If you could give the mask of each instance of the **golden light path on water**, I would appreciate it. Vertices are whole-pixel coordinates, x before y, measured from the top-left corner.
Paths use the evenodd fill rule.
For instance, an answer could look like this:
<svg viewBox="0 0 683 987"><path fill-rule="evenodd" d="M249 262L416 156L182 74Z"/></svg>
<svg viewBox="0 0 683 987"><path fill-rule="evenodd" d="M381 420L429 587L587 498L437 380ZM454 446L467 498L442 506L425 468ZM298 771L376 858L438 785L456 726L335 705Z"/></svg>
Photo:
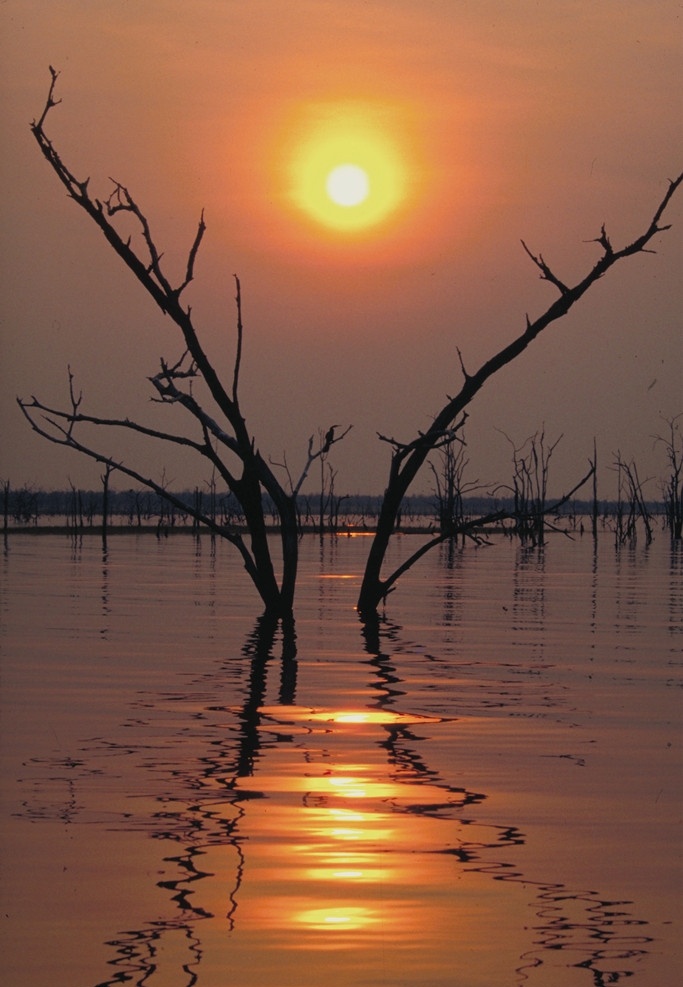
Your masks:
<svg viewBox="0 0 683 987"><path fill-rule="evenodd" d="M431 877L429 864L421 877L414 870L414 848L439 844L439 819L427 819L420 813L423 806L459 805L461 796L407 774L405 782L389 775L381 758L374 764L364 760L343 759L297 760L272 750L268 756L278 762L258 774L259 799L249 802L250 830L250 870L264 890L252 910L244 899L240 906L242 928L253 926L296 935L287 948L314 949L348 948L376 938L408 946L430 938L441 919L419 904L417 888ZM362 731L401 728L441 721L437 718L371 708L333 710L298 707L265 706L259 710L267 730L269 721L316 733L322 739L331 731L348 744L350 756L356 750ZM238 792L251 783L246 778L236 786ZM268 803L271 798L277 799L277 809Z"/></svg>

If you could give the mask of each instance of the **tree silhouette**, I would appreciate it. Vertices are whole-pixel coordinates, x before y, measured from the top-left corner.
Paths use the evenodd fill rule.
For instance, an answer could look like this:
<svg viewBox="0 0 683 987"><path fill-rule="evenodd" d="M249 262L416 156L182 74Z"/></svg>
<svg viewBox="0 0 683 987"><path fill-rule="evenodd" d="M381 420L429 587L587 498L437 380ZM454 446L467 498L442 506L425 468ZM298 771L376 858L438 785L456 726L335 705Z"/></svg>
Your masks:
<svg viewBox="0 0 683 987"><path fill-rule="evenodd" d="M243 333L239 279L236 275L237 342L232 379L228 385L220 378L204 350L189 307L180 300L193 279L196 259L206 227L203 213L187 256L184 276L177 285L168 280L148 220L125 186L114 180L112 192L103 201L90 195L88 179L79 181L65 164L43 128L49 112L61 101L54 97L58 73L50 66L51 84L41 116L30 126L41 151L71 197L91 218L111 246L161 309L179 329L185 346L181 357L173 363L162 359L159 372L150 379L160 403L183 406L196 427L196 438L165 432L127 419L108 419L81 412L82 395L77 392L69 369L69 409L50 408L34 396L17 402L34 430L51 441L77 451L151 489L214 532L229 540L240 552L245 567L262 600L267 616L288 619L292 618L297 571L299 525L297 499L312 463L327 456L332 446L349 432L337 425L319 431L317 445L311 435L301 475L295 481L286 462L281 463L287 483L281 483L272 468L276 465L261 454L243 416L239 396ZM535 255L522 240L523 248L544 279L559 293L557 299L533 322L527 314L525 330L470 374L458 349L463 383L434 416L430 427L406 442L380 434L379 438L391 447L389 474L359 593L358 609L362 619L372 618L399 578L431 549L453 535L516 515L502 512L445 527L386 576L382 573L386 555L406 494L431 453L452 444L464 426L468 406L490 378L519 357L544 330L568 313L595 283L625 258L650 250L652 238L670 227L660 223L670 201L683 179L683 174L671 182L645 231L621 249L614 249L604 226L594 240L602 254L586 275L573 285L564 284L540 254ZM247 533L202 511L199 498L193 507L182 502L163 483L83 442L80 425L131 431L161 442L190 449L209 462L239 503ZM270 549L264 511L264 494L273 503L282 550L282 570L278 580ZM134 224L135 238L122 236L115 223L122 216ZM210 404L200 403L191 384L203 381ZM559 501L544 510L551 512L568 499L592 474L594 469Z"/></svg>
<svg viewBox="0 0 683 987"><path fill-rule="evenodd" d="M349 431L330 428L318 449L310 436L305 464L297 481L286 470L287 486L282 484L254 442L239 404L239 386L243 339L240 282L236 276L237 341L232 380L226 387L208 358L193 320L191 307L183 305L182 295L193 279L196 259L206 227L203 213L187 257L184 277L179 284L170 283L162 266L162 254L153 237L148 220L126 187L114 180L111 194L103 201L90 195L89 179L78 180L63 161L44 129L48 112L62 101L54 98L58 73L50 66L51 82L43 113L30 127L41 151L72 198L88 215L159 307L179 329L186 349L175 363L162 360L159 372L150 379L161 404L182 406L193 420L198 438L192 438L148 427L128 419L109 419L81 412L82 394L76 392L73 376L69 368L69 409L50 408L35 397L17 402L35 431L51 441L77 451L151 489L236 547L268 613L285 618L292 615L298 560L298 524L297 497L311 466ZM85 443L77 426L85 425L131 432L194 451L209 462L237 499L244 517L247 536L236 526L219 523L198 505L188 507L161 482ZM282 550L282 572L278 580L270 549L264 511L264 494L268 495L276 511ZM122 215L133 222L137 236L124 238L115 223ZM206 385L208 406L199 402L192 384L200 380Z"/></svg>
<svg viewBox="0 0 683 987"><path fill-rule="evenodd" d="M660 223L670 201L683 179L683 172L668 187L645 231L624 247L615 250L603 224L599 237L591 241L601 247L601 256L585 276L572 286L565 284L551 269L541 254L534 255L522 240L522 246L540 272L540 276L557 290L558 296L542 314L532 321L527 314L525 330L472 373L466 370L459 349L460 367L463 379L459 391L434 415L431 427L407 442L379 435L392 448L388 479L379 515L376 531L368 557L358 601L360 615L372 615L394 586L398 578L429 550L449 536L448 532L434 539L384 578L382 568L404 497L432 451L445 446L463 427L466 417L466 408L491 377L519 357L544 330L561 318L615 265L626 258L644 252L653 252L649 246L653 237L671 227ZM489 523L499 520L499 516L493 515L473 524Z"/></svg>

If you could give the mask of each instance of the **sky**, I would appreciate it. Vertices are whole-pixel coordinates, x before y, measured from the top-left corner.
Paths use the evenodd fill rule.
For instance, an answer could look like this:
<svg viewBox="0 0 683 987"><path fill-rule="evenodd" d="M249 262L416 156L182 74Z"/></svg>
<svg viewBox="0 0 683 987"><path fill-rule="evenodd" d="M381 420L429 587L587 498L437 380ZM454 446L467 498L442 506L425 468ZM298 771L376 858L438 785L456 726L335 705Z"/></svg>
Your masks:
<svg viewBox="0 0 683 987"><path fill-rule="evenodd" d="M385 2L182 0L8 0L0 6L2 73L2 290L0 314L0 479L45 488L97 487L102 468L31 433L14 400L32 394L61 408L68 405L67 365L83 395L82 411L184 430L181 411L154 405L148 377L183 351L179 336L81 210L70 200L42 157L28 127L46 102L50 64L59 70L58 97L45 127L67 164L102 199L115 179L127 187L147 216L170 275L181 279L202 208L207 228L187 298L202 340L218 368L231 381L235 347L234 277L241 277L245 331L241 381L242 410L262 452L296 474L304 462L308 437L331 424L354 427L330 457L338 493L380 493L386 482L390 450L377 433L407 442L423 429L462 383L458 349L470 373L524 329L557 295L523 252L521 238L565 281L579 280L600 256L595 240L603 223L616 247L640 235L683 162L681 62L683 7L672 0L553 0L389 0ZM583 473L597 439L601 497L616 496L615 458L634 459L653 496L666 469L663 446L654 439L683 408L681 323L683 238L683 193L666 214L674 227L656 238L655 251L624 261L513 364L492 378L468 409L466 479L488 489L511 480L511 448L542 428L554 449L550 489L558 495ZM100 449L180 489L208 482L206 467L169 450L101 434ZM360 206L334 206L320 189L320 174L343 158L363 159L372 192ZM412 492L431 492L434 480L426 470ZM304 490L320 488L316 470Z"/></svg>

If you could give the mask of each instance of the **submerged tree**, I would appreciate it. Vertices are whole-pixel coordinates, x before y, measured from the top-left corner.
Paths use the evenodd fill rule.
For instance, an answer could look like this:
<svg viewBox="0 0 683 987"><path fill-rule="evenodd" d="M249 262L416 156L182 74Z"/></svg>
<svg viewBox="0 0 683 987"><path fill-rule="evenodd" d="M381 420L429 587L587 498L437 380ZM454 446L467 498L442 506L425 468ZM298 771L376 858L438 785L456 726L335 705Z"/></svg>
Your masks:
<svg viewBox="0 0 683 987"><path fill-rule="evenodd" d="M243 416L239 395L243 334L239 280L236 276L237 341L232 380L227 384L221 380L202 345L189 305L182 304L183 293L193 279L195 262L205 230L203 213L187 257L185 273L180 283L171 283L162 266L162 254L153 237L148 220L126 187L115 180L110 194L104 201L90 195L89 179L78 180L64 162L43 128L50 110L61 101L54 97L58 73L50 66L51 84L43 113L30 127L41 151L72 198L101 230L107 241L161 309L180 330L185 350L175 363L161 359L160 371L150 379L160 403L183 406L197 429L197 438L160 431L130 420L103 418L81 412L82 394L76 392L73 376L69 369L70 408L50 408L35 397L17 401L34 430L51 441L77 451L151 489L174 506L235 545L268 613L285 618L292 615L298 560L298 531L297 496L312 464L347 433L329 429L318 449L310 437L306 460L298 480L294 481L287 470L287 487L280 482L268 460L261 454ZM197 503L192 507L180 501L164 484L96 449L81 438L83 424L132 432L195 452L212 466L239 503L248 534L246 538L236 526L221 524ZM277 515L282 551L282 571L278 580L269 544L264 509L264 492L271 500ZM134 224L135 238L121 234L115 223L122 216ZM202 380L208 396L201 404L192 385Z"/></svg>
<svg viewBox="0 0 683 987"><path fill-rule="evenodd" d="M628 542L635 543L639 519L643 523L647 544L651 543L653 537L652 530L652 517L648 508L643 487L648 480L641 481L635 461L626 462L618 450L613 468L618 477L615 519L615 533L617 546Z"/></svg>
<svg viewBox="0 0 683 987"><path fill-rule="evenodd" d="M657 234L669 229L670 225L659 225L670 201L683 179L683 173L669 183L667 190L645 230L631 242L618 249L613 247L604 225L594 242L601 248L601 256L585 276L573 285L567 285L554 273L542 256L533 254L522 240L523 249L540 272L540 277L556 289L558 297L543 313L532 321L527 314L525 330L472 373L468 372L458 349L462 381L459 391L453 396L448 396L444 406L434 415L431 427L407 442L380 435L380 439L392 446L388 480L379 514L376 533L369 554L358 600L358 609L362 615L369 616L376 613L380 604L394 587L398 578L429 550L445 539L442 535L423 546L388 575L382 577L382 568L404 497L432 451L440 448L462 429L466 417L465 410L490 378L521 355L532 342L549 326L568 313L590 288L616 264L625 258L644 252L653 252L649 245ZM500 514L467 522L472 527L499 521Z"/></svg>
<svg viewBox="0 0 683 987"><path fill-rule="evenodd" d="M543 544L546 527L549 469L551 458L556 447L562 439L562 434L551 444L546 443L545 428L543 427L524 441L521 446L516 446L512 439L503 432L512 449L513 475L511 484L502 485L499 489L507 490L513 497L515 524L514 532L523 544L528 543L535 547Z"/></svg>
<svg viewBox="0 0 683 987"><path fill-rule="evenodd" d="M88 215L158 306L179 328L185 348L177 362L162 360L159 372L150 379L161 403L183 406L198 430L196 438L165 432L125 419L108 419L84 413L69 370L70 408L52 409L35 397L18 403L34 430L51 441L77 451L151 489L175 506L235 545L270 617L289 618L293 612L298 554L298 495L312 464L328 454L330 447L347 433L330 427L316 448L313 436L309 439L306 460L298 480L294 480L284 462L285 485L275 476L273 463L262 456L244 418L238 397L243 337L239 281L236 277L237 339L232 381L222 381L207 355L193 321L191 309L180 300L194 277L194 266L205 230L203 213L187 257L185 274L178 284L169 281L162 266L162 255L153 237L148 220L125 186L115 180L110 195L102 200L90 195L88 179L79 181L65 164L44 129L47 114L61 101L54 98L57 72L51 68L51 84L43 113L30 127L41 151L71 197ZM380 436L391 448L389 473L357 605L362 618L372 617L397 580L431 548L465 529L469 531L512 515L499 512L462 523L458 532L450 526L426 543L387 576L381 575L387 550L409 488L431 454L452 444L462 430L468 406L491 376L516 359L541 332L564 315L617 261L648 250L654 236L670 227L659 224L672 197L683 179L683 174L671 183L645 231L622 249L614 249L604 227L595 241L603 252L591 270L573 286L564 285L544 260L522 245L541 275L560 295L536 320L527 319L524 331L472 373L467 372L458 349L463 380L457 394L448 397L427 430L408 441ZM83 441L82 425L132 432L169 444L193 450L210 464L239 504L248 536L233 526L222 524L202 510L199 498L193 507L181 502L166 486ZM274 507L282 549L282 571L278 580L268 541L264 509L264 495ZM136 240L119 232L116 222L122 217L134 225ZM202 381L210 404L201 403L192 385ZM581 482L559 502L572 496Z"/></svg>
<svg viewBox="0 0 683 987"><path fill-rule="evenodd" d="M683 536L683 413L664 420L667 426L667 434L663 436L659 435L655 437L657 443L664 445L669 468L669 475L663 486L663 492L665 500L667 526L673 539L680 540Z"/></svg>
<svg viewBox="0 0 683 987"><path fill-rule="evenodd" d="M428 465L433 477L438 520L440 532L452 537L465 522L464 498L481 487L478 480L465 481L465 471L469 463L466 453L466 446L464 435L459 436L452 434L440 448L437 462L428 461Z"/></svg>

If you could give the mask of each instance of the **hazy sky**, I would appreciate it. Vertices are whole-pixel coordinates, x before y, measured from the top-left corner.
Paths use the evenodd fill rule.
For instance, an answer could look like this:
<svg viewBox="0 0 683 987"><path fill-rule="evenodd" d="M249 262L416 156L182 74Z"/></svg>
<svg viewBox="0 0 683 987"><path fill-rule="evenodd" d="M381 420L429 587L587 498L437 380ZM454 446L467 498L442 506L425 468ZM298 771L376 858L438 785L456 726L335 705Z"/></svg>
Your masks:
<svg viewBox="0 0 683 987"><path fill-rule="evenodd" d="M60 70L61 105L51 112L46 128L72 170L106 198L112 176L127 186L147 214L171 273L181 275L202 207L208 226L189 300L208 350L230 376L234 351L234 272L241 276L244 304L243 408L262 451L297 471L310 434L333 423L355 425L333 456L338 492L379 492L384 486L389 451L376 432L409 440L461 385L457 347L471 370L516 335L556 297L521 250L520 237L544 256L563 280L574 281L594 263L603 221L617 246L643 232L668 183L683 168L681 60L683 9L675 0L393 0L389 2L244 0L7 0L2 5L2 316L0 478L47 487L97 484L101 469L32 435L14 403L17 394L64 405L68 363L84 393L83 411L181 427L182 416L151 404L147 377L157 370L159 356L180 356L179 335L155 308L82 211L68 200L30 135L29 122L43 110L51 64ZM602 464L634 456L642 475L663 475L664 457L651 438L683 407L681 331L683 194L668 213L674 228L657 239L657 252L625 261L514 364L491 380L471 407L467 431L470 478L493 484L510 478L509 446L500 429L519 442L543 425L550 439L565 434L555 453L554 488L583 473L596 435ZM317 151L348 139L366 147L388 196L386 212L375 224L348 230L327 226L310 191ZM103 434L100 448L184 487L206 479L206 472L166 450L142 449ZM603 473L601 495L614 496L614 475ZM414 490L431 489L427 473Z"/></svg>

